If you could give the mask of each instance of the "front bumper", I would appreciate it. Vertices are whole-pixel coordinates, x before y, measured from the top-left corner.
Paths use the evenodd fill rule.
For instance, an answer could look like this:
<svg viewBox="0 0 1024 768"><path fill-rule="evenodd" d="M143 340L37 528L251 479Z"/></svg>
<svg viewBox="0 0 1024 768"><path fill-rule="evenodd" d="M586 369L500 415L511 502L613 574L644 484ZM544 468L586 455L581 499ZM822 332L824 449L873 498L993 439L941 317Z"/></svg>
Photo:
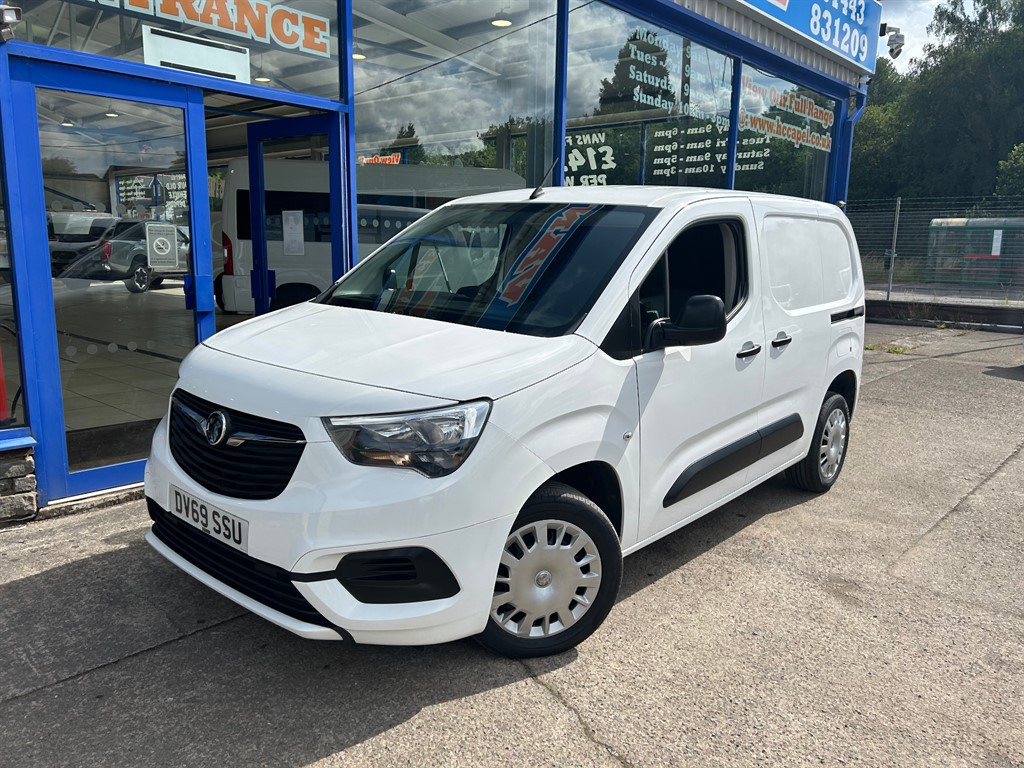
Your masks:
<svg viewBox="0 0 1024 768"><path fill-rule="evenodd" d="M220 496L198 485L176 464L168 449L165 423L156 432L146 475L146 493L155 514L171 508L171 484L248 523L248 554L239 553L165 511L171 522L187 528L216 548L196 555L176 546L157 521L146 540L175 565L243 607L292 632L311 639L350 639L359 644L417 645L444 642L476 634L486 627L500 554L516 515L530 493L551 473L549 469L495 426L490 424L466 464L447 478L429 479L407 470L357 467L348 463L331 443L309 442L284 493L268 501L246 501ZM442 562L458 586L444 597L403 602L360 601L344 584L343 557L383 550L426 550ZM247 562L261 577L272 576L275 600L246 581ZM493 479L499 471L512 487L496 488Z"/></svg>

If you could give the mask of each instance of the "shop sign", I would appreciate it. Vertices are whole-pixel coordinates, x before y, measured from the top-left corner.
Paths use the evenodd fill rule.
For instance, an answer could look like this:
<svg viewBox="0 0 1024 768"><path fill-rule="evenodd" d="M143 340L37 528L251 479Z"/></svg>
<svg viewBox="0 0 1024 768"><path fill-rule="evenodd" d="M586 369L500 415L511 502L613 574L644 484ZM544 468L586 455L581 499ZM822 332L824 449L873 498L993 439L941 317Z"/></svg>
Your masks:
<svg viewBox="0 0 1024 768"><path fill-rule="evenodd" d="M609 182L607 172L617 168L614 147L607 138L608 130L575 133L566 137L566 151L565 182L566 186L606 186Z"/></svg>
<svg viewBox="0 0 1024 768"><path fill-rule="evenodd" d="M692 177L708 175L725 175L728 143L728 122L707 122L695 119L679 119L648 127L647 174L650 183L679 183L696 184Z"/></svg>
<svg viewBox="0 0 1024 768"><path fill-rule="evenodd" d="M833 127L835 116L833 110L820 105L807 95L798 93L793 89L779 90L775 85L767 86L758 83L752 76L744 74L742 78L742 92L744 96L751 96L768 108L768 114L755 114L741 107L739 125L740 131L750 131L766 139L780 139L789 143L795 148L808 147L825 153L832 150L832 136L828 131ZM765 157L753 149L744 151L742 147L737 159L741 160ZM799 125L781 120L781 115L792 115L799 119ZM741 170L755 170L760 168L744 168Z"/></svg>
<svg viewBox="0 0 1024 768"><path fill-rule="evenodd" d="M365 165L396 165L401 164L401 153L393 153L389 155L382 155L376 154L372 156L360 156L357 158L359 163Z"/></svg>
<svg viewBox="0 0 1024 768"><path fill-rule="evenodd" d="M263 0L88 0L92 4L125 12L145 15L207 29L238 37L330 59L330 19Z"/></svg>
<svg viewBox="0 0 1024 768"><path fill-rule="evenodd" d="M854 64L864 72L874 73L881 16L881 3L876 0L736 0L742 4L757 11L841 58Z"/></svg>
<svg viewBox="0 0 1024 768"><path fill-rule="evenodd" d="M145 226L148 264L151 269L177 269L178 263L177 228L172 224L152 222L147 222Z"/></svg>

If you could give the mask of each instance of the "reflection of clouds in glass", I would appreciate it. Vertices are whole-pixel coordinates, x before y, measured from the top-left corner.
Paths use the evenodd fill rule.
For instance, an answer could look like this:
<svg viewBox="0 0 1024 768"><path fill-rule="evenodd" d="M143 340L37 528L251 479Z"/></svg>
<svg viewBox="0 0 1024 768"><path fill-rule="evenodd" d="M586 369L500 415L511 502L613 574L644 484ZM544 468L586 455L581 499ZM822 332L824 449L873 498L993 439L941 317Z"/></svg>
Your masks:
<svg viewBox="0 0 1024 768"><path fill-rule="evenodd" d="M570 15L569 81L567 115L571 119L588 116L598 109L602 80L613 80L620 50L637 30L649 32L668 53L665 64L668 71L671 88L677 100L676 110L687 102L704 112L728 114L731 103L732 62L721 53L692 43L689 61L691 66L690 79L691 89L689 98L682 93L681 84L684 63L683 54L686 39L650 23L646 23L619 10L595 3ZM648 66L637 60L634 65L642 72Z"/></svg>
<svg viewBox="0 0 1024 768"><path fill-rule="evenodd" d="M592 114L598 107L602 79L612 80L619 51L632 31L636 28L636 20L617 10L600 4L591 4L570 13L568 85L566 115L569 120Z"/></svg>
<svg viewBox="0 0 1024 768"><path fill-rule="evenodd" d="M747 65L742 71L741 81L743 90L741 100L743 108L748 112L754 114L759 114L766 111L772 107L771 94L773 87L776 94L780 97L784 94L793 93L799 90L801 94L810 97L817 106L834 111L836 102L828 97L805 88L800 88L795 84L783 79L768 74ZM756 106L756 102L760 102L760 106Z"/></svg>
<svg viewBox="0 0 1024 768"><path fill-rule="evenodd" d="M494 117L494 105L474 96L470 90L453 87L439 87L434 83L424 82L418 87L402 84L378 89L373 100L357 103L355 112L357 141L360 146L371 144L386 144L394 141L400 129L412 123L421 142L438 141L458 129L466 129L468 120L453 123L453 114L473 115L480 118ZM463 131L463 135L475 135L475 130ZM486 127L477 125L476 131Z"/></svg>
<svg viewBox="0 0 1024 768"><path fill-rule="evenodd" d="M430 64L426 62L417 70L406 72L371 64L357 71L357 91L355 115L357 144L362 152L394 142L399 129L412 123L421 142L431 154L479 149L484 145L477 136L492 126L505 124L509 117L551 120L553 105L553 74L554 30L553 21L543 21L488 42L481 50L463 53L457 58ZM500 74L496 76L484 70L498 66Z"/></svg>
<svg viewBox="0 0 1024 768"><path fill-rule="evenodd" d="M102 146L91 144L75 144L68 142L55 146L44 140L41 146L42 160L56 162L65 161L73 165L75 173L79 175L93 175L104 178L109 170L129 167L133 168L166 169L179 165L185 153L184 144L176 141L160 142L148 142L143 146L138 146L138 142L127 141L122 145L113 140L109 144Z"/></svg>
<svg viewBox="0 0 1024 768"><path fill-rule="evenodd" d="M759 95L748 93L744 93L741 97L741 108L745 111L752 114L760 114L767 111L768 107L765 101Z"/></svg>

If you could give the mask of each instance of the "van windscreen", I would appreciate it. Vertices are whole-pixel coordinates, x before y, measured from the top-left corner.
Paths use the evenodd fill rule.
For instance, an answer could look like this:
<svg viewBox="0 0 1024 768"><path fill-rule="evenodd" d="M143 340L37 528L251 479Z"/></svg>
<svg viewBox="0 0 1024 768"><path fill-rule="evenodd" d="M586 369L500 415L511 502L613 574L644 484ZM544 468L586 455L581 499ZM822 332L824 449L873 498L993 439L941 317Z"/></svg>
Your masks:
<svg viewBox="0 0 1024 768"><path fill-rule="evenodd" d="M416 222L338 282L320 301L326 304L408 315L535 336L556 336L574 332L657 211L640 207L586 204L526 203L452 205Z"/></svg>

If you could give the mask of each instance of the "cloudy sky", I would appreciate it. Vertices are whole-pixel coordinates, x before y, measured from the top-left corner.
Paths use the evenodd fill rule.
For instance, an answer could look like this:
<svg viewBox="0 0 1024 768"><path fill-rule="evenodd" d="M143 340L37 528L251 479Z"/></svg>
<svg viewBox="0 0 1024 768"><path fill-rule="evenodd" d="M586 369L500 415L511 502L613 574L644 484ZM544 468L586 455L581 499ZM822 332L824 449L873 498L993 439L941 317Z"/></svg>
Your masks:
<svg viewBox="0 0 1024 768"><path fill-rule="evenodd" d="M935 7L941 4L940 0L882 0L882 22L898 27L907 40L902 55L893 62L898 70L904 73L908 71L912 59L921 56L923 47L929 40L926 28L933 18ZM880 39L878 52L880 56L887 55L887 50L884 39Z"/></svg>

